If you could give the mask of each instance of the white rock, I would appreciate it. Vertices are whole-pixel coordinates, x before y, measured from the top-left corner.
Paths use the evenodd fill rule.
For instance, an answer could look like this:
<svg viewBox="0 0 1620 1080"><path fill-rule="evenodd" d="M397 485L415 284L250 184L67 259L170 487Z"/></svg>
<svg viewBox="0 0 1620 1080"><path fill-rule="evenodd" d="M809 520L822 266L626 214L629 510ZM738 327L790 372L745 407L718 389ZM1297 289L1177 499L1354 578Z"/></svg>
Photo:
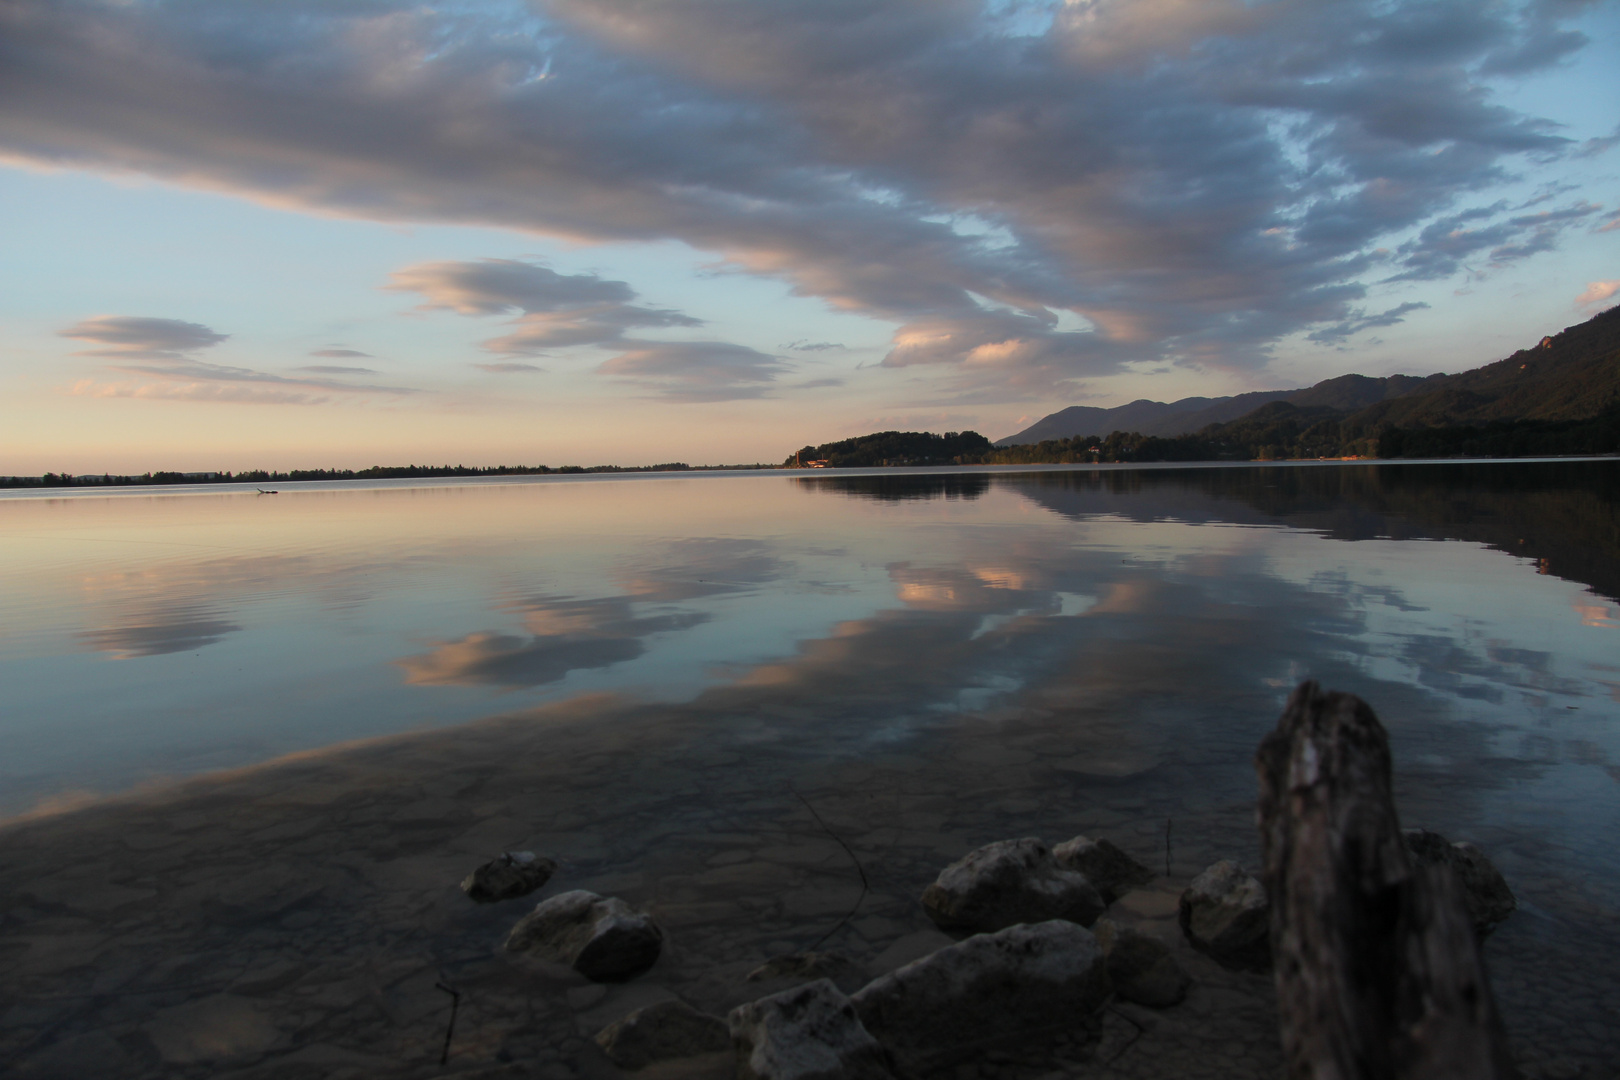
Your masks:
<svg viewBox="0 0 1620 1080"><path fill-rule="evenodd" d="M618 898L604 898L586 890L575 890L546 899L512 928L504 947L511 952L532 952L541 958L569 965L588 978L598 981L614 981L630 978L651 967L660 955L663 933L649 915L635 910Z"/></svg>
<svg viewBox="0 0 1620 1080"><path fill-rule="evenodd" d="M1100 895L1082 874L1061 868L1046 845L1035 837L994 842L973 852L947 867L923 893L922 902L929 915L942 929L973 932L992 932L1020 923L1034 923L1060 918L1089 927L1106 907Z"/></svg>
<svg viewBox="0 0 1620 1080"><path fill-rule="evenodd" d="M1269 900L1264 884L1233 860L1222 860L1212 865L1194 879L1182 895L1179 907L1180 925L1188 941L1226 967L1250 970L1264 970L1270 967L1269 918Z"/></svg>
<svg viewBox="0 0 1620 1080"><path fill-rule="evenodd" d="M736 1007L729 1016L730 1034L738 1055L737 1072L738 1080L893 1080L882 1047L863 1026L849 1000L830 980L822 979Z"/></svg>

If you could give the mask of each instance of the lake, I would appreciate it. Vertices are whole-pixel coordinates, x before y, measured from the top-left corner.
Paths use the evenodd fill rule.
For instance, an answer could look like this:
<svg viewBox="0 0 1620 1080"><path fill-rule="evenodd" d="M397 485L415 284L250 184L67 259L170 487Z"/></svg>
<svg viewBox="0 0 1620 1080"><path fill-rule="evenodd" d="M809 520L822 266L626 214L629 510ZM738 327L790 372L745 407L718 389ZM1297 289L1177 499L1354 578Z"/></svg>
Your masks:
<svg viewBox="0 0 1620 1080"><path fill-rule="evenodd" d="M941 944L915 898L945 864L995 838L1106 836L1163 874L1115 913L1175 943L1174 900L1190 877L1223 856L1258 869L1252 751L1303 678L1366 698L1390 730L1402 822L1477 843L1506 874L1521 907L1487 942L1486 955L1516 1054L1535 1077L1612 1076L1620 1054L1620 857L1620 461L622 475L332 484L0 493L0 889L0 953L14 977L0 991L0 1052L26 1075L438 1076L451 986L463 995L449 1064L493 1075L613 1076L587 1036L630 1009L671 994L717 1012L759 994L745 974L771 956L820 943L876 975ZM1181 946L1196 989L1181 1007L1109 1019L1099 1045L982 1064L980 1075L1274 1075L1279 1067L1268 978L1225 971ZM562 869L543 894L586 887L652 910L670 939L650 974L607 990L515 965L497 947L528 902L473 906L455 886L481 860L520 847L559 859Z"/></svg>

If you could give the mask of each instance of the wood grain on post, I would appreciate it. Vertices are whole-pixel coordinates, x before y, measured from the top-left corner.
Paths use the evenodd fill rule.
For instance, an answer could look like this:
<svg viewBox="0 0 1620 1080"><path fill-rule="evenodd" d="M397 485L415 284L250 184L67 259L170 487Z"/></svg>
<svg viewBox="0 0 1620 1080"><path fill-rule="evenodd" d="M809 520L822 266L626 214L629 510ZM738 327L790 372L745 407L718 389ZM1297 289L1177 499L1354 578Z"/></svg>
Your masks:
<svg viewBox="0 0 1620 1080"><path fill-rule="evenodd" d="M1457 880L1449 869L1414 865L1405 852L1391 790L1391 758L1387 734L1371 708L1353 694L1325 693L1309 680L1294 690L1275 730L1262 741L1256 759L1260 788L1258 819L1264 856L1263 876L1271 901L1271 941L1282 1041L1290 1077L1296 1080L1440 1080L1517 1077Z"/></svg>

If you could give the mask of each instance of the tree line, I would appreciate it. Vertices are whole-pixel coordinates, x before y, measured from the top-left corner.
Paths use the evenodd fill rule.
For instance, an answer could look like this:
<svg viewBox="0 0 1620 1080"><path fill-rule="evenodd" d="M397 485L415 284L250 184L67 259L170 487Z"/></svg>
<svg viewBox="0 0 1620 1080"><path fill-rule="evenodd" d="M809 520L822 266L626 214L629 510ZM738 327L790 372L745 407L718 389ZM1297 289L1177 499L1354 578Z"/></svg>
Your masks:
<svg viewBox="0 0 1620 1080"><path fill-rule="evenodd" d="M362 469L299 469L280 471L259 469L238 471L193 472L159 471L131 475L46 473L38 477L0 477L0 487L13 488L37 487L56 488L79 487L298 482L354 480L640 472L698 471L765 469L773 467L762 463L708 466L694 466L680 461L644 466L624 466L610 465L549 467L545 465L468 467L463 465L439 465L374 466Z"/></svg>

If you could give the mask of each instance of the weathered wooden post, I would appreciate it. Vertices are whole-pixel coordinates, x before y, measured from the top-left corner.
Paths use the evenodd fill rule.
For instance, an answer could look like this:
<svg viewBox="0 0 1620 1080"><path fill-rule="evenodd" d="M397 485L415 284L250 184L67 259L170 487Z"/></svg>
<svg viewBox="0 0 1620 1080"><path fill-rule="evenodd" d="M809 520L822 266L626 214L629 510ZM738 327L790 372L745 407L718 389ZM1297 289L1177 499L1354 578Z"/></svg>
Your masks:
<svg viewBox="0 0 1620 1080"><path fill-rule="evenodd" d="M1262 741L1256 759L1260 785L1258 816L1271 909L1270 936L1288 1076L1297 1080L1437 1080L1517 1077L1457 880L1448 868L1416 864L1405 851L1391 790L1391 757L1386 732L1371 708L1354 695L1324 692L1309 680L1294 690L1275 730Z"/></svg>

